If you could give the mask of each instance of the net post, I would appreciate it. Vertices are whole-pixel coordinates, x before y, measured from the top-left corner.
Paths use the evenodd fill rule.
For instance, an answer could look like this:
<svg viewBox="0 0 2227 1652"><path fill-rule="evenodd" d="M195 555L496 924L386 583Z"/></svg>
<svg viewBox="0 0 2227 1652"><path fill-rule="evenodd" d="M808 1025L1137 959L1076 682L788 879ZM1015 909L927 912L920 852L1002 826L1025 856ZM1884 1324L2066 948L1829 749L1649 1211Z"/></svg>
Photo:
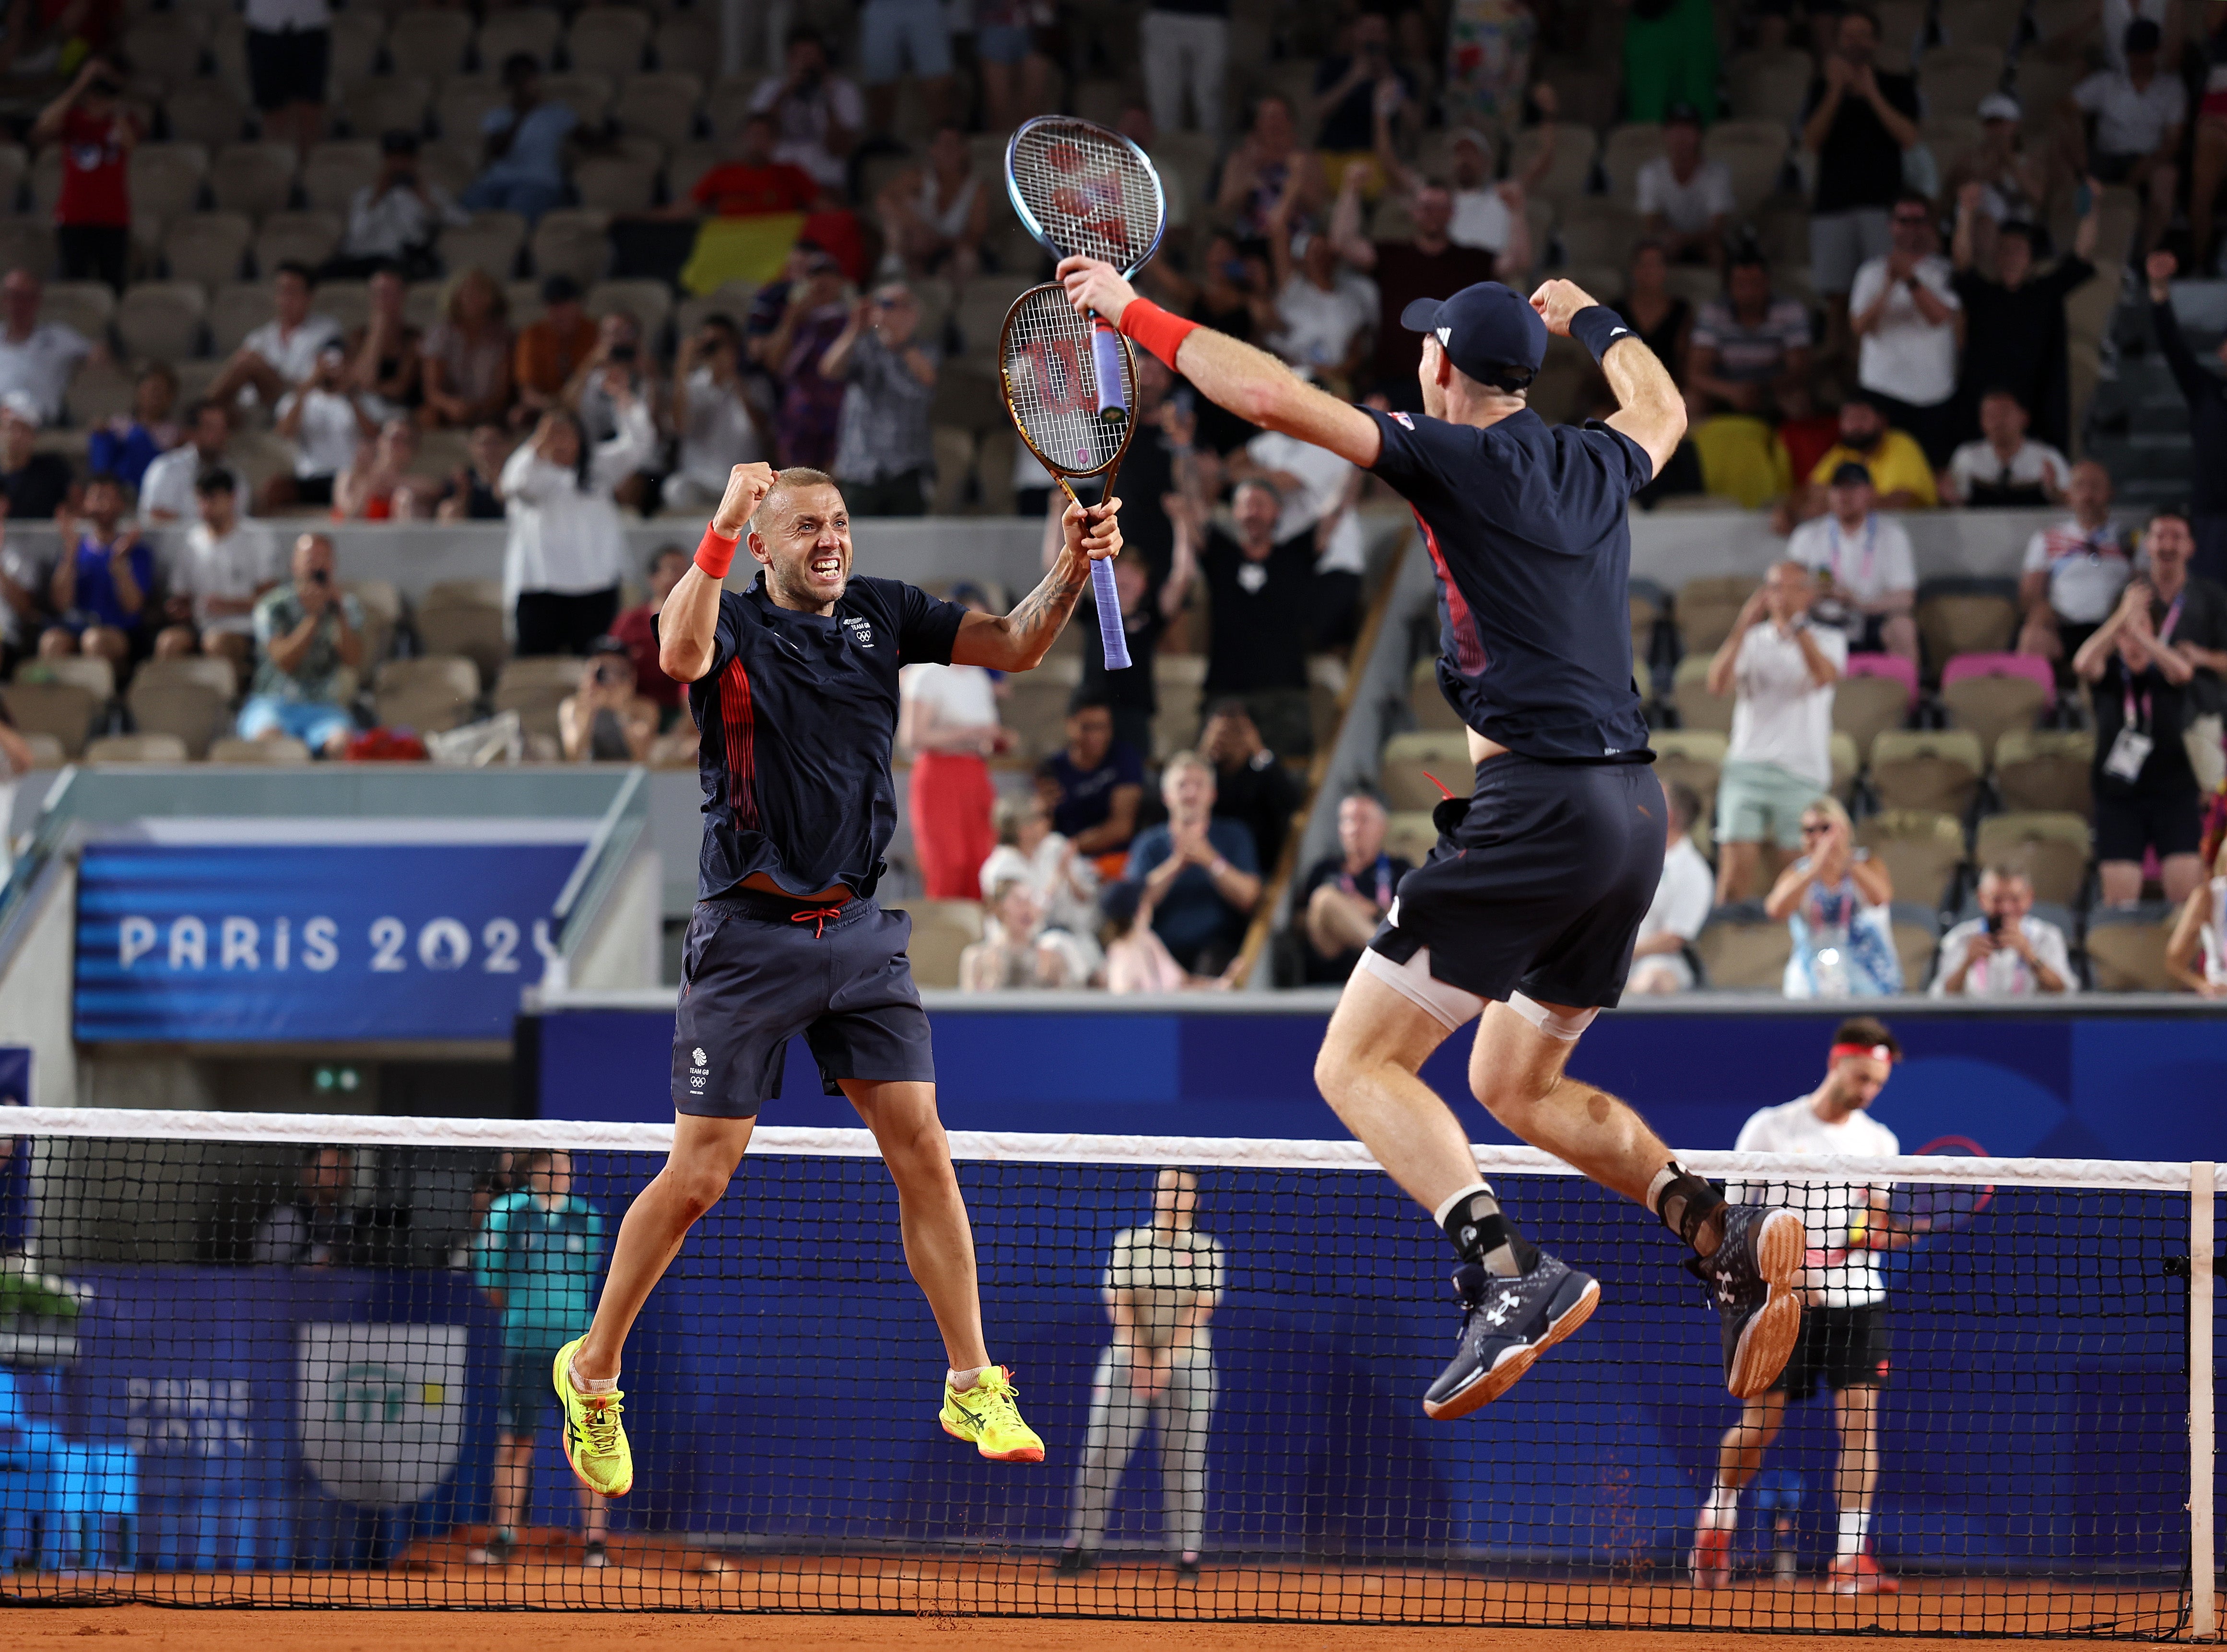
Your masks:
<svg viewBox="0 0 2227 1652"><path fill-rule="evenodd" d="M2215 1403L2213 1382L2213 1253L2216 1169L2214 1162L2200 1161L2190 1164L2190 1263L2188 1281L2188 1395L2190 1462L2191 1638L2210 1641L2217 1635L2216 1557L2214 1526Z"/></svg>

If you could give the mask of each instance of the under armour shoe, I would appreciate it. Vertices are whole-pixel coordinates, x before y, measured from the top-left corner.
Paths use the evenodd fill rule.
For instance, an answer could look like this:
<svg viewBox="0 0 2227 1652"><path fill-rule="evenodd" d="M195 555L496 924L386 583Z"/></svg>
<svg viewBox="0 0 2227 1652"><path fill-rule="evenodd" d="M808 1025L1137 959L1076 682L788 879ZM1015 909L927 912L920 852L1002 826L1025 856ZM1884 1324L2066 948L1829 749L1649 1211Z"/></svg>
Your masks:
<svg viewBox="0 0 2227 1652"><path fill-rule="evenodd" d="M1801 1324L1801 1304L1791 1286L1803 1264L1807 1234L1802 1219L1790 1209L1753 1205L1727 1205L1719 1247L1710 1257L1693 1257L1685 1266L1712 1289L1720 1317L1726 1384L1732 1396L1745 1400L1762 1395L1777 1381L1794 1348Z"/></svg>
<svg viewBox="0 0 2227 1652"><path fill-rule="evenodd" d="M1689 1572L1694 1588L1703 1590L1721 1590L1732 1585L1731 1552L1733 1529L1702 1524L1697 1527L1694 1546L1689 1557Z"/></svg>
<svg viewBox="0 0 2227 1652"><path fill-rule="evenodd" d="M1017 1393L1008 1368L992 1366L986 1369L973 1387L960 1392L947 1384L939 1419L947 1434L974 1444L981 1456L997 1462L1041 1463L1044 1457L1043 1441L1022 1419L1017 1407Z"/></svg>
<svg viewBox="0 0 2227 1652"><path fill-rule="evenodd" d="M1892 1594L1899 1591L1898 1580L1882 1572L1868 1551L1860 1551L1853 1556L1837 1557L1831 1563L1828 1574L1830 1591L1837 1595Z"/></svg>
<svg viewBox="0 0 2227 1652"><path fill-rule="evenodd" d="M1539 1355L1580 1327L1598 1304L1599 1289L1597 1280L1542 1253L1529 1272L1513 1278L1494 1275L1477 1264L1465 1263L1452 1276L1465 1317L1455 1358L1426 1392L1422 1408L1434 1420L1460 1418L1499 1397L1525 1374Z"/></svg>
<svg viewBox="0 0 2227 1652"><path fill-rule="evenodd" d="M571 1359L584 1337L569 1342L557 1351L552 1364L552 1382L564 1410L562 1444L568 1461L583 1486L605 1497L624 1496L632 1487L631 1454L621 1419L622 1394L616 1389L605 1394L584 1394L574 1385L571 1375Z"/></svg>

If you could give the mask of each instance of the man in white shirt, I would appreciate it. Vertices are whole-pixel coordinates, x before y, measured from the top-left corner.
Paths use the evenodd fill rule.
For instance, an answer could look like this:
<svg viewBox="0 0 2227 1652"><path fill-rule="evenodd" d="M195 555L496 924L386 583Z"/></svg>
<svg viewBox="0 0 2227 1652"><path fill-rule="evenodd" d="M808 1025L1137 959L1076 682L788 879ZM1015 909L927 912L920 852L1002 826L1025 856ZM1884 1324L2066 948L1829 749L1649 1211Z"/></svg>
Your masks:
<svg viewBox="0 0 2227 1652"><path fill-rule="evenodd" d="M2094 73L2075 86L2069 103L2075 166L2085 153L2087 172L2105 183L2124 183L2144 194L2147 204L2140 252L2145 255L2154 248L2173 211L2180 135L2187 113L2186 88L2178 75L2160 72L2162 34L2158 24L2145 16L2127 23L2122 38L2126 65ZM2086 142L2083 116L2093 116L2096 124L2092 147Z"/></svg>
<svg viewBox="0 0 2227 1652"><path fill-rule="evenodd" d="M1357 368L1369 346L1370 329L1380 310L1380 296L1375 282L1343 262L1330 236L1302 233L1292 236L1287 246L1279 237L1270 239L1279 282L1276 306L1282 327L1267 341L1283 360L1315 375L1343 381Z"/></svg>
<svg viewBox="0 0 2227 1652"><path fill-rule="evenodd" d="M1496 182L1490 139L1475 128L1461 128L1450 134L1448 144L1452 211L1445 234L1452 244L1493 252L1498 275L1516 283L1530 269L1537 255L1526 213L1528 194L1550 170L1555 159L1557 103L1549 86L1535 81L1529 90L1541 115L1541 142L1521 175ZM1376 124L1378 163L1396 192L1411 197L1430 182L1402 163L1393 143L1390 121L1380 105Z"/></svg>
<svg viewBox="0 0 2227 1652"><path fill-rule="evenodd" d="M1892 424L1910 431L1937 469L1948 462L1957 436L1955 397L1963 335L1962 303L1954 289L1952 265L1937 252L1931 201L1918 191L1905 191L1892 210L1890 252L1864 263L1856 272L1849 295L1850 326L1860 341L1857 379Z"/></svg>
<svg viewBox="0 0 2227 1652"><path fill-rule="evenodd" d="M441 226L469 223L470 218L439 185L423 180L418 172L419 141L414 133L398 130L384 133L380 139L380 170L374 182L358 188L352 196L338 259L324 271L329 277L341 274L367 278L387 262L399 265L412 276L430 276L437 271L432 246Z"/></svg>
<svg viewBox="0 0 2227 1652"><path fill-rule="evenodd" d="M43 287L28 269L10 269L0 284L0 310L4 310L4 326L0 326L0 396L21 393L35 403L41 424L52 425L61 418L68 387L79 364L93 353L94 346L73 328L61 322L38 321Z"/></svg>
<svg viewBox="0 0 2227 1652"><path fill-rule="evenodd" d="M1691 105L1678 102L1666 112L1662 131L1663 153L1642 167L1636 178L1637 207L1645 221L1646 234L1663 243L1675 260L1721 267L1726 255L1725 226L1736 207L1728 169L1722 163L1702 158L1701 116Z"/></svg>
<svg viewBox="0 0 2227 1652"><path fill-rule="evenodd" d="M228 470L213 468L203 471L194 484L201 518L188 531L170 569L166 609L172 622L156 636L156 658L189 657L197 652L231 659L243 672L253 663L254 634L252 615L257 600L277 584L279 570L276 543L268 530L246 523L239 507L245 500Z"/></svg>
<svg viewBox="0 0 2227 1652"><path fill-rule="evenodd" d="M1711 693L1735 695L1732 731L1720 788L1715 838L1720 855L1718 899L1721 903L1750 898L1766 834L1789 854L1803 847L1803 813L1830 787L1831 714L1835 685L1846 664L1847 639L1836 629L1809 622L1815 590L1807 567L1790 558L1774 564L1761 588L1751 596L1710 666L1707 682Z"/></svg>
<svg viewBox="0 0 2227 1652"><path fill-rule="evenodd" d="M1760 1472L1764 1454L1780 1432L1788 1404L1808 1400L1821 1387L1830 1391L1839 1449L1833 1477L1839 1538L1828 1576L1834 1594L1896 1593L1897 1582L1880 1572L1869 1547L1870 1525L1879 1470L1879 1398L1890 1368L1882 1311L1886 1290L1876 1254L1907 1246L1911 1235L1888 1225L1889 1184L1732 1183L1725 1189L1728 1202L1780 1204L1802 1213L1814 1245L1797 1286L1804 1302L1801 1332L1785 1368L1769 1392L1744 1403L1740 1418L1721 1438L1714 1480L1698 1521L1689 1569L1696 1588L1723 1589L1732 1584L1731 1551L1739 1493ZM1813 1094L1754 1113L1739 1133L1736 1151L1892 1158L1901 1151L1894 1133L1866 1113L1903 1055L1898 1039L1880 1021L1861 1016L1842 1022L1834 1035L1825 1080Z"/></svg>
<svg viewBox="0 0 2227 1652"><path fill-rule="evenodd" d="M204 399L188 409L186 441L152 460L143 476L138 496L138 513L142 520L159 523L195 520L199 513L196 484L200 475L211 469L222 469L233 477L235 507L243 514L248 513L250 490L246 475L227 457L227 446L231 432L230 420L223 403Z"/></svg>
<svg viewBox="0 0 2227 1652"><path fill-rule="evenodd" d="M1689 835L1701 802L1689 788L1681 785L1667 788L1669 829L1662 872L1656 896L1640 927L1627 991L1656 995L1687 991L1694 985L1692 972L1683 954L1683 947L1698 934L1713 904L1713 874Z"/></svg>
<svg viewBox="0 0 2227 1652"><path fill-rule="evenodd" d="M2059 503L2064 499L2071 467L2064 455L2054 447L2028 439L2029 413L2013 392L1999 387L1984 392L1978 409L1983 438L1958 446L1942 481L1943 492L1949 503L1969 507L2031 507Z"/></svg>
<svg viewBox="0 0 2227 1652"><path fill-rule="evenodd" d="M255 397L273 406L311 377L321 349L341 342L342 328L331 316L311 313L312 276L304 265L290 262L278 265L273 282L276 319L252 331L208 389L207 399L223 405Z"/></svg>
<svg viewBox="0 0 2227 1652"><path fill-rule="evenodd" d="M845 161L861 135L865 116L864 101L855 83L830 71L826 47L815 30L801 26L790 32L782 76L763 79L750 98L749 112L772 114L780 133L774 158L796 165L832 190L844 189Z"/></svg>
<svg viewBox="0 0 2227 1652"><path fill-rule="evenodd" d="M707 317L697 333L682 341L673 379L671 420L680 438L677 467L663 483L663 503L667 508L711 507L722 497L731 467L767 457L767 447L748 401L740 372L742 347L738 330L730 316L717 315Z"/></svg>
<svg viewBox="0 0 2227 1652"><path fill-rule="evenodd" d="M2077 993L2079 985L2070 964L2067 940L2058 926L2032 915L2033 890L2028 877L2012 866L1994 866L1983 871L1977 897L1983 915L1958 924L1943 937L1930 996L1998 998Z"/></svg>
<svg viewBox="0 0 2227 1652"><path fill-rule="evenodd" d="M1892 653L1918 664L1918 638L1912 615L1917 580L1910 539L1898 522L1877 512L1875 490L1867 466L1847 461L1836 467L1826 487L1827 513L1794 529L1786 554L1818 575L1829 605L1818 617L1845 626L1849 652Z"/></svg>
<svg viewBox="0 0 2227 1652"><path fill-rule="evenodd" d="M1273 536L1277 544L1311 528L1316 541L1316 625L1313 645L1318 652L1351 641L1358 625L1361 587L1366 570L1366 541L1354 507L1364 476L1356 465L1328 450L1279 432L1265 431L1228 460L1224 474L1232 483L1254 480L1267 482L1279 496L1280 509Z"/></svg>
<svg viewBox="0 0 2227 1652"><path fill-rule="evenodd" d="M2132 554L2127 534L2111 520L2112 483L2106 468L2091 459L2071 468L2065 489L2071 518L2032 534L2026 549L2019 597L2023 616L2017 650L2061 663L2070 660L2096 628L2110 616L2133 573Z"/></svg>
<svg viewBox="0 0 2227 1652"><path fill-rule="evenodd" d="M354 462L360 444L375 438L379 429L361 404L361 395L345 382L346 354L336 341L317 354L310 377L279 403L275 432L292 445L296 456L291 476L273 476L266 485L266 501L274 510L297 504L330 506L336 476Z"/></svg>

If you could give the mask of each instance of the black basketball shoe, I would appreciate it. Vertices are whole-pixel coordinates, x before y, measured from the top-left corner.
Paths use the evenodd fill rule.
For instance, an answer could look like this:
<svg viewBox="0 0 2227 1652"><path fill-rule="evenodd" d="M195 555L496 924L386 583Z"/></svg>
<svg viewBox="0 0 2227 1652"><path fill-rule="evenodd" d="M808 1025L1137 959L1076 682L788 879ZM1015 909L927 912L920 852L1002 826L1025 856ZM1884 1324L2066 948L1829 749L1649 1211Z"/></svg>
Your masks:
<svg viewBox="0 0 2227 1652"><path fill-rule="evenodd" d="M1527 1372L1539 1355L1582 1326L1598 1304L1598 1282L1542 1252L1531 1272L1512 1278L1494 1275L1477 1264L1463 1264L1452 1278L1464 1310L1464 1323L1455 1358L1427 1391L1422 1406L1427 1416L1442 1420L1462 1417L1501 1396Z"/></svg>
<svg viewBox="0 0 2227 1652"><path fill-rule="evenodd" d="M1794 1348L1801 1324L1801 1305L1792 1286L1803 1266L1807 1241L1805 1227L1797 1214L1782 1208L1750 1205L1727 1205L1719 1247L1710 1257L1689 1259L1686 1267L1711 1287L1720 1317L1726 1389L1736 1398L1751 1399L1766 1392L1782 1372Z"/></svg>

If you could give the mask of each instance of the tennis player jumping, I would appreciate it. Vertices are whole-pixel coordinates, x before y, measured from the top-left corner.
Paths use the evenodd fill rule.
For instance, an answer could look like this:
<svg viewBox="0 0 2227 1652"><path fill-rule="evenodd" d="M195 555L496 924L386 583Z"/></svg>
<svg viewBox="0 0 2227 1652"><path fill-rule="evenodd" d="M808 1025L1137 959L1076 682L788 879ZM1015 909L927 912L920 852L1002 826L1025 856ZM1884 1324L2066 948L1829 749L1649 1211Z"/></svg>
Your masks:
<svg viewBox="0 0 2227 1652"><path fill-rule="evenodd" d="M1038 664L1071 615L1094 560L1119 553L1118 501L1065 514L1062 551L1043 583L1005 617L974 613L898 581L853 577L850 520L836 482L823 472L737 465L699 548L658 616L660 668L689 687L705 799L699 898L686 939L672 1070L676 1134L668 1163L626 1212L590 1330L556 1351L552 1375L565 1410L565 1449L579 1479L607 1497L625 1495L633 1482L617 1384L622 1345L635 1317L692 1225L721 1197L746 1148L762 1102L778 1097L788 1040L804 1035L828 1093L845 1094L873 1132L897 1189L906 1260L935 1317L949 1360L940 1422L994 1461L1042 1462L1043 1443L1020 1417L1009 1370L992 1364L984 1343L972 1231L936 1108L929 1030L905 956L911 922L872 900L897 811L890 766L901 665L925 660L1024 672ZM744 531L759 577L740 595L721 587Z"/></svg>
<svg viewBox="0 0 2227 1652"><path fill-rule="evenodd" d="M1801 1220L1784 1209L1728 1205L1716 1187L1684 1170L1630 1107L1563 1071L1576 1041L1600 1008L1617 1004L1664 858L1665 820L1630 656L1627 502L1670 456L1686 428L1683 402L1667 370L1618 317L1567 281L1548 281L1529 300L1491 281L1408 306L1402 322L1422 335L1419 373L1426 414L1382 413L1336 401L1255 348L1159 309L1103 262L1073 257L1057 267L1072 302L1105 316L1212 401L1252 422L1326 448L1381 477L1413 505L1439 582L1441 692L1464 718L1476 767L1473 795L1439 806L1439 839L1426 864L1408 875L1342 996L1316 1064L1324 1096L1396 1182L1439 1221L1461 1258L1454 1279L1465 1318L1456 1355L1423 1398L1427 1415L1457 1418L1497 1397L1594 1311L1599 1285L1524 1239L1480 1177L1460 1120L1418 1077L1420 1065L1447 1036L1481 1014L1469 1069L1472 1094L1513 1132L1654 1212L1696 1253L1688 1265L1711 1285L1721 1314L1725 1379L1735 1396L1763 1393L1784 1366L1799 1328L1801 1305L1790 1289L1805 1247ZM1605 424L1548 428L1524 400L1551 333L1577 338L1600 363L1620 409Z"/></svg>

